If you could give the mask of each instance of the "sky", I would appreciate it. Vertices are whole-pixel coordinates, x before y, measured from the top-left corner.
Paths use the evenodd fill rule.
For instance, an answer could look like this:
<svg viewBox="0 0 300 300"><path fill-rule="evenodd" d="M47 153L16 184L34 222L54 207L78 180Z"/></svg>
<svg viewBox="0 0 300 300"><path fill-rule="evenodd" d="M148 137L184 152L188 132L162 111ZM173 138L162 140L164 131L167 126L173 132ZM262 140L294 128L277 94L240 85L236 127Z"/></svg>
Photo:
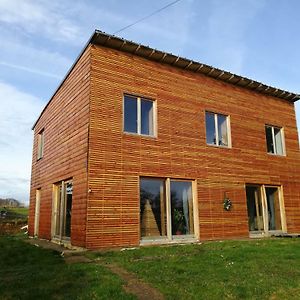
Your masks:
<svg viewBox="0 0 300 300"><path fill-rule="evenodd" d="M13 197L27 204L29 200L33 134L31 128L42 109L48 101L94 30L98 29L111 34L170 3L173 0L106 0L91 1L61 0L0 0L0 197ZM118 36L146 45L210 65L283 89L300 94L300 51L300 20L299 16L300 0L182 0L145 20L119 33ZM300 100L295 106L298 125L300 129Z"/></svg>

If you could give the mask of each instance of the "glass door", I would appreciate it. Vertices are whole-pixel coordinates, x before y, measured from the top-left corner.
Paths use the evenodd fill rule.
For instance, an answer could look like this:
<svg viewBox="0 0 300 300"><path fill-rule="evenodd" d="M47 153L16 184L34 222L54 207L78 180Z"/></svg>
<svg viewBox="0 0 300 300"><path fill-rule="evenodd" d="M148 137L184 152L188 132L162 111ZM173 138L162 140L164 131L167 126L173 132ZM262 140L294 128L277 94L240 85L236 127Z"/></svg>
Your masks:
<svg viewBox="0 0 300 300"><path fill-rule="evenodd" d="M140 235L142 240L168 240L189 238L193 238L198 235L198 231L195 235L195 227L194 223L198 215L194 216L193 189L195 182L186 180L178 180L167 178L166 179L141 177L140 180Z"/></svg>
<svg viewBox="0 0 300 300"><path fill-rule="evenodd" d="M71 180L67 181L63 181L58 183L54 185L54 192L53 215L53 234L54 238L61 240L66 240L70 238L71 234L71 224L72 208L72 204L73 184Z"/></svg>
<svg viewBox="0 0 300 300"><path fill-rule="evenodd" d="M249 231L252 232L260 232L264 230L264 226L263 213L262 205L261 188L257 186L247 186L246 189L247 202L248 216L248 221Z"/></svg>
<svg viewBox="0 0 300 300"><path fill-rule="evenodd" d="M286 231L283 220L284 212L284 208L281 191L280 187L260 185L260 186L251 185L247 185L246 188L247 208L248 212L248 224L250 233L268 233L271 231Z"/></svg>
<svg viewBox="0 0 300 300"><path fill-rule="evenodd" d="M194 233L193 207L192 187L192 183L189 181L183 181L171 180L170 184L171 212L172 236L193 235Z"/></svg>

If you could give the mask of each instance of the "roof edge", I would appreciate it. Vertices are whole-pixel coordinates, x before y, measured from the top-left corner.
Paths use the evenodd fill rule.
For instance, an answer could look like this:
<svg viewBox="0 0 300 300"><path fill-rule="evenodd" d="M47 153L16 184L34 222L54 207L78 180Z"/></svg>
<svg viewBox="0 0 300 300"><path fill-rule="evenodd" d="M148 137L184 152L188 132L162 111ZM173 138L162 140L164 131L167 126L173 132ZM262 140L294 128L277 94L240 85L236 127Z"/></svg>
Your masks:
<svg viewBox="0 0 300 300"><path fill-rule="evenodd" d="M34 130L36 125L40 119L46 109L49 105L52 100L59 90L70 74L74 68L77 63L80 59L88 47L92 42L93 37L94 37L97 30L95 30L86 43L83 48L80 52L71 66L68 70L66 74L60 82L55 91L50 98L44 107L37 119L33 125L31 129Z"/></svg>
<svg viewBox="0 0 300 300"><path fill-rule="evenodd" d="M196 73L200 73L218 80L251 90L262 94L272 96L293 103L300 99L300 94L293 93L282 89L276 88L254 80L220 69L192 60L166 52L162 51L115 36L116 35L111 35L96 29L92 34L83 48L75 60L43 109L32 127L32 131L34 129L46 109L72 71L79 60L90 44L93 44L102 46L133 54L154 61L166 64Z"/></svg>

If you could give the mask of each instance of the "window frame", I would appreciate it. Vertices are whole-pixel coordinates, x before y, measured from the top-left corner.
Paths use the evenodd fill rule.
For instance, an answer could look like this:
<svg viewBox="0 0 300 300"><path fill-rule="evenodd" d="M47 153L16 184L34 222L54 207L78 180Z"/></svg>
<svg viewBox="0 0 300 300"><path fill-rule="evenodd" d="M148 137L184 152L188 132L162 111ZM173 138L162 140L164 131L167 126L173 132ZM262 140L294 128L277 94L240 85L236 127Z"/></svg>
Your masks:
<svg viewBox="0 0 300 300"><path fill-rule="evenodd" d="M45 141L44 132L45 132L44 128L41 130L40 130L37 136L37 160L39 160L43 158L44 154L44 145Z"/></svg>
<svg viewBox="0 0 300 300"><path fill-rule="evenodd" d="M143 96L126 93L124 93L123 96L123 118L122 122L123 128L123 133L131 135L141 136L144 137L157 138L157 104L155 99L149 98ZM137 132L133 132L127 131L125 129L125 97L127 96L133 98L137 101ZM153 114L152 118L153 126L153 134L142 134L141 131L142 126L142 122L141 118L142 112L141 106L142 100L151 101L153 105Z"/></svg>
<svg viewBox="0 0 300 300"><path fill-rule="evenodd" d="M205 125L205 137L206 145L214 147L223 148L232 148L231 130L230 123L230 115L229 115L222 113L217 113L213 111L207 110L206 109L204 113ZM218 122L218 116L220 115L226 117L227 133L228 145L219 145L219 141ZM215 136L216 140L216 144L211 144L207 142L207 133L206 118L206 114L209 113L214 115Z"/></svg>
<svg viewBox="0 0 300 300"><path fill-rule="evenodd" d="M284 128L279 126L269 125L271 124L265 124L265 128L264 126L265 132L266 148L268 156L269 155L282 156L286 156L285 138L284 135ZM272 136L272 140L274 151L274 153L270 152L268 152L268 143L266 133L266 129L267 127L271 128ZM282 150L282 154L278 153L277 148L277 144L276 142L274 130L275 128L278 129L279 129L281 138Z"/></svg>
<svg viewBox="0 0 300 300"><path fill-rule="evenodd" d="M139 176L139 182L138 186L139 194L140 196L141 180L144 179L158 179L163 181L164 189L165 212L166 214L166 235L159 237L142 237L141 234L140 210L141 200L139 195L139 230L140 244L174 243L178 243L186 241L198 241L200 237L198 208L197 181L196 179L178 178L174 177L144 176ZM171 207L171 183L176 181L183 182L190 182L192 190L193 220L193 234L181 235L177 236L172 234Z"/></svg>

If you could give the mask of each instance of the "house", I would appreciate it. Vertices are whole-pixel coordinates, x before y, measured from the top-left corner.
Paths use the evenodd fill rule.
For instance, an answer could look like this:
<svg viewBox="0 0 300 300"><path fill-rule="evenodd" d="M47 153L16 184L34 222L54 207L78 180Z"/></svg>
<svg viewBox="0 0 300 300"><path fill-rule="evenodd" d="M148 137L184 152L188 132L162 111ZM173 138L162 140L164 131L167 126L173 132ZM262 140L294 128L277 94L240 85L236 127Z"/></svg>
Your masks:
<svg viewBox="0 0 300 300"><path fill-rule="evenodd" d="M294 106L300 95L279 89L197 62L167 53L101 32L96 30L33 126L34 137L30 205L29 234L41 238L91 249L135 246L139 245L242 238L300 232L300 156Z"/></svg>

